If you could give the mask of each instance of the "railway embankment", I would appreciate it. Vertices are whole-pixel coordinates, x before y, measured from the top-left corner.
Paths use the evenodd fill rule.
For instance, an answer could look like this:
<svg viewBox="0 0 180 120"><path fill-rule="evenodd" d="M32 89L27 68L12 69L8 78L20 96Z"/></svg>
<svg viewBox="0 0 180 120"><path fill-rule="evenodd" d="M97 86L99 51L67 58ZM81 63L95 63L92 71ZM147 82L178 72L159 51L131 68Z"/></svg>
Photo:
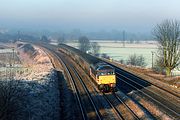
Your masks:
<svg viewBox="0 0 180 120"><path fill-rule="evenodd" d="M43 119L45 120L58 119L60 118L59 113L60 108L59 106L60 96L57 76L59 76L57 72L54 68L52 63L50 59L44 51L38 47L30 44L22 43L18 43L17 46L18 47L14 46L17 51L17 53L15 53L19 58L21 62L21 66L18 69L13 66L17 66L13 64L6 79L3 79L1 86L0 98L4 97L3 94L9 95L8 97L13 99L10 101L6 100L2 101L4 99L1 99L0 104L0 119L4 120L9 119L9 120L14 119ZM5 110L2 113L1 109ZM8 102L8 104L2 104L5 103ZM12 61L13 63L13 59L12 57ZM4 91L4 93L1 92Z"/></svg>
<svg viewBox="0 0 180 120"><path fill-rule="evenodd" d="M50 59L52 64L53 64L55 71L56 69L57 75L58 84L59 94L59 118L67 120L72 119L79 119L78 107L76 103L74 102L76 101L74 96L76 95L72 92L70 83L68 81L69 78L67 73L63 65L62 61L56 53L55 55L55 51L52 51L46 48L42 47L41 49L43 49L47 54Z"/></svg>

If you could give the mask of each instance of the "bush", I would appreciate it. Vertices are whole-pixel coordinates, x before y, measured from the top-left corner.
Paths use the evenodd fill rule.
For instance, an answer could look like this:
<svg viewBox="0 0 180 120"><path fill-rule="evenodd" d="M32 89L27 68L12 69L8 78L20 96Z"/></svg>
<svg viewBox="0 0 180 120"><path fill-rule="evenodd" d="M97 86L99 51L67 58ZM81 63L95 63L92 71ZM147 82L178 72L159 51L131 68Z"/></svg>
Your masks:
<svg viewBox="0 0 180 120"><path fill-rule="evenodd" d="M100 47L97 42L92 42L91 45L91 50L93 55L95 55L99 54L100 48Z"/></svg>
<svg viewBox="0 0 180 120"><path fill-rule="evenodd" d="M135 66L145 67L147 64L145 63L145 59L142 55L138 56L135 54L131 55L130 55L127 61L127 65L128 64Z"/></svg>
<svg viewBox="0 0 180 120"><path fill-rule="evenodd" d="M118 61L122 64L125 64L125 61L122 59Z"/></svg>
<svg viewBox="0 0 180 120"><path fill-rule="evenodd" d="M89 49L90 51L90 47L91 48L89 39L85 36L81 36L78 41L79 47L78 45L79 49L80 51L81 49L81 51L86 53Z"/></svg>
<svg viewBox="0 0 180 120"><path fill-rule="evenodd" d="M101 57L106 59L110 59L110 57L105 53L104 52L101 56Z"/></svg>
<svg viewBox="0 0 180 120"><path fill-rule="evenodd" d="M165 67L163 65L163 58L158 58L158 60L157 58L153 67L153 70L160 73L165 74Z"/></svg>
<svg viewBox="0 0 180 120"><path fill-rule="evenodd" d="M23 104L25 93L23 89L24 88L19 87L19 82L14 80L9 80L3 81L5 80L0 80L0 120L13 120L19 118L21 118Z"/></svg>

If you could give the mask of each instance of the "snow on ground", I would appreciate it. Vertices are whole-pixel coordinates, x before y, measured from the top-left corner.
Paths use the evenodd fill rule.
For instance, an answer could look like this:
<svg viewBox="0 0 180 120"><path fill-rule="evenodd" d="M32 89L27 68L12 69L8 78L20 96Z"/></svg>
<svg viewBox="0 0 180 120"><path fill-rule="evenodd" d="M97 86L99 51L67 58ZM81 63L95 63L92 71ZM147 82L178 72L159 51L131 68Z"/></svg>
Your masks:
<svg viewBox="0 0 180 120"><path fill-rule="evenodd" d="M29 48L26 52L25 54L24 49L27 49L22 47L25 45L21 45L21 46L17 48L19 56L24 68L22 72L16 73L15 79L21 81L23 81L22 88L23 86L26 90L24 91L28 91L26 98L27 98L24 105L24 115L29 119L35 119L39 120L41 119L46 120L59 119L59 93L57 79L57 74L53 68L53 66L49 58L45 52L41 49L35 46L33 46L34 49ZM29 43L28 46L31 46Z"/></svg>

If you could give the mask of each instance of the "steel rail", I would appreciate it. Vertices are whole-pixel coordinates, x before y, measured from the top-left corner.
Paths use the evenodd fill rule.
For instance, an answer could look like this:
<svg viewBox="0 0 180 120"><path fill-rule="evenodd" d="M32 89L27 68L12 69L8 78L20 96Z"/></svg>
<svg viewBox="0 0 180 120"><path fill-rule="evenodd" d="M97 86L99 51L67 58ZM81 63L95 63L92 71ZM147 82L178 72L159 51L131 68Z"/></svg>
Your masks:
<svg viewBox="0 0 180 120"><path fill-rule="evenodd" d="M129 75L127 76L135 77L136 79L141 81L147 84L153 85L154 86L162 90L167 92L172 95L180 99L180 96L172 92L157 85L148 81L144 80L141 78L137 76L122 69L112 64L111 65L115 67L117 71L118 69L119 72L123 72L127 74Z"/></svg>
<svg viewBox="0 0 180 120"><path fill-rule="evenodd" d="M80 93L79 95L78 89L74 82L74 80L68 68L67 67L67 66L61 57L60 57L56 54L54 54L57 58L62 64L65 69L66 72L70 80L70 83L71 87L76 94L75 95L79 105L83 120L87 120L87 116L86 113L83 108L82 102L80 98Z"/></svg>
<svg viewBox="0 0 180 120"><path fill-rule="evenodd" d="M89 100L90 100L93 107L99 120L102 120L103 119L96 105L95 104L89 91L85 84L76 70L72 67L73 70L76 75L81 83L89 98Z"/></svg>
<svg viewBox="0 0 180 120"><path fill-rule="evenodd" d="M134 111L130 109L128 105L125 105L127 104L123 102L116 94L117 93L114 94L115 96L118 100L120 102L124 105L133 116L135 119L140 120L140 118L136 115Z"/></svg>
<svg viewBox="0 0 180 120"><path fill-rule="evenodd" d="M157 100L155 99L151 96L141 90L133 85L120 78L117 76L117 78L130 86L134 88L138 91L142 93L146 96L148 97L159 104L165 108L178 116L180 116L179 113L178 113L170 108L166 106Z"/></svg>

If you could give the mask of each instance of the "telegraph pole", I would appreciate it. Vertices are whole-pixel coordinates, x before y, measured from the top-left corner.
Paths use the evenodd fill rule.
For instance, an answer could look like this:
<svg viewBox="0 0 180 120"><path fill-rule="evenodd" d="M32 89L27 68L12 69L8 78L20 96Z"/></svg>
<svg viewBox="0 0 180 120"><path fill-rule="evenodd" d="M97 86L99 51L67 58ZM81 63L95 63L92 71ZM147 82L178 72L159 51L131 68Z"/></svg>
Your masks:
<svg viewBox="0 0 180 120"><path fill-rule="evenodd" d="M14 56L14 50L15 50L13 46L12 50L13 50L12 56L13 54L13 56L12 60L13 58L12 63L12 69L13 67L12 71L13 69L12 79L14 79L14 76L15 72L14 74L15 70L14 71L15 63L15 56L14 58L15 54Z"/></svg>
<svg viewBox="0 0 180 120"><path fill-rule="evenodd" d="M154 53L155 52L151 51L152 55L152 70L154 67Z"/></svg>
<svg viewBox="0 0 180 120"><path fill-rule="evenodd" d="M20 35L20 31L18 31L18 40L17 38L18 41L21 40Z"/></svg>
<svg viewBox="0 0 180 120"><path fill-rule="evenodd" d="M123 33L123 47L125 47L125 31L123 31L122 35Z"/></svg>

